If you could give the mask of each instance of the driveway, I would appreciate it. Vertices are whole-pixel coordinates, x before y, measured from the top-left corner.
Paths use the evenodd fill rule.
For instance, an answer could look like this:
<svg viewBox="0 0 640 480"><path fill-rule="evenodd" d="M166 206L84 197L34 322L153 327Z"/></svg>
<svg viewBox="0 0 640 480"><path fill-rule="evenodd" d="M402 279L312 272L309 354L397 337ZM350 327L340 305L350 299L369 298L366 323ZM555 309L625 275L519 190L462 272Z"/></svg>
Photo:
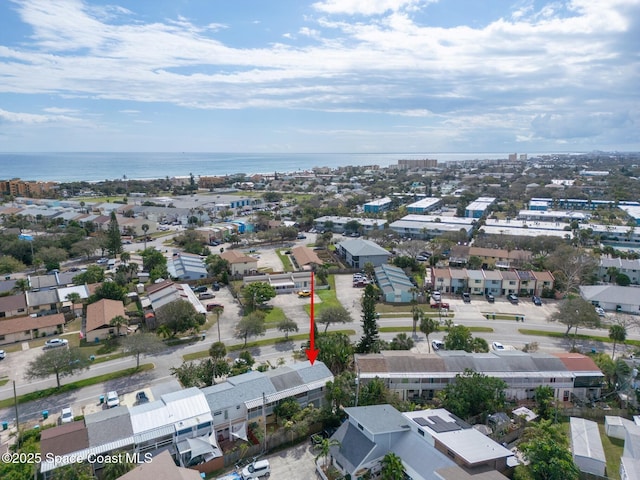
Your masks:
<svg viewBox="0 0 640 480"><path fill-rule="evenodd" d="M317 479L314 460L315 456L311 449L309 442L304 442L299 445L265 457L269 460L271 468L271 478L276 479Z"/></svg>

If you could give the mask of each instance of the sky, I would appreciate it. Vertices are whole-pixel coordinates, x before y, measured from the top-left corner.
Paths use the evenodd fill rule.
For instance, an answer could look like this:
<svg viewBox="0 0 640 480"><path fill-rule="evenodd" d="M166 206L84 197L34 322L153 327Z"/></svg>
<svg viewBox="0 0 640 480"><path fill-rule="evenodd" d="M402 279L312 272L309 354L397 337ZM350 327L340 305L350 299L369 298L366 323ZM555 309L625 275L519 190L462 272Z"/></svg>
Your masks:
<svg viewBox="0 0 640 480"><path fill-rule="evenodd" d="M151 1L1 0L0 5L0 152L255 152L259 153L518 152L640 151L640 0L489 0L155 0Z"/></svg>

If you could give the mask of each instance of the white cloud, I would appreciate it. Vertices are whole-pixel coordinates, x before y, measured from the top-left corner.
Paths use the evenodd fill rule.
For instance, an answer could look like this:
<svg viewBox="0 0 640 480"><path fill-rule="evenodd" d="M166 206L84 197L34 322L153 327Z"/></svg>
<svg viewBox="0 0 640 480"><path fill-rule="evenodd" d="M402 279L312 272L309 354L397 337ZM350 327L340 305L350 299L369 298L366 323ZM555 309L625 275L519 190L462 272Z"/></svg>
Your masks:
<svg viewBox="0 0 640 480"><path fill-rule="evenodd" d="M0 108L0 123L4 123L25 124L32 125L59 122L74 122L78 120L72 117L61 115L49 115L35 114L20 112L11 112Z"/></svg>
<svg viewBox="0 0 640 480"><path fill-rule="evenodd" d="M314 8L319 11L330 14L365 15L376 15L383 14L390 11L395 12L404 9L413 8L422 3L431 3L419 0L326 0L312 4Z"/></svg>

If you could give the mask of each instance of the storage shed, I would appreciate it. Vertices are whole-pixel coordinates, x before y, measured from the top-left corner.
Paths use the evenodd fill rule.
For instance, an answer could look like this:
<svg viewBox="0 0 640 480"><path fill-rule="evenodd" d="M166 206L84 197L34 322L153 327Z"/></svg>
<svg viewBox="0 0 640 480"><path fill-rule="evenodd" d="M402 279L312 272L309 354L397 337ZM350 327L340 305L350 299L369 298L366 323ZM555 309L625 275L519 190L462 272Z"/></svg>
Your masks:
<svg viewBox="0 0 640 480"><path fill-rule="evenodd" d="M618 416L605 416L605 429L607 436L614 438L623 440L625 439L626 431L623 418Z"/></svg>
<svg viewBox="0 0 640 480"><path fill-rule="evenodd" d="M571 446L574 462L581 472L589 473L601 476L605 475L606 460L602 443L597 423L582 418L570 417L571 441Z"/></svg>

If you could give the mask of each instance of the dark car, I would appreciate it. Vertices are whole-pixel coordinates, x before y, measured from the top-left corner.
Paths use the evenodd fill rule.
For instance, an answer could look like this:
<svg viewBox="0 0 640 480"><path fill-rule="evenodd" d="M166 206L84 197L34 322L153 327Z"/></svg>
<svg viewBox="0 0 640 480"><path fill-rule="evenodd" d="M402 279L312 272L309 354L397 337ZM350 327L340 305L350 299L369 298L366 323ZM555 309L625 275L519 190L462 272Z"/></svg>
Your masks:
<svg viewBox="0 0 640 480"><path fill-rule="evenodd" d="M471 302L471 298L469 293L465 292L463 293L462 294L462 298L464 302L465 303L469 303Z"/></svg>
<svg viewBox="0 0 640 480"><path fill-rule="evenodd" d="M507 297L508 300L513 304L518 304L519 300L517 295L513 294L509 294Z"/></svg>
<svg viewBox="0 0 640 480"><path fill-rule="evenodd" d="M207 286L201 285L203 286L197 286L193 288L193 292L196 293L203 293L207 291L208 290Z"/></svg>
<svg viewBox="0 0 640 480"><path fill-rule="evenodd" d="M220 283L216 281L212 285L212 289L215 291L219 291L220 289Z"/></svg>
<svg viewBox="0 0 640 480"><path fill-rule="evenodd" d="M535 296L535 294L532 298L533 303L537 306L541 306L542 304L541 298L539 296Z"/></svg>
<svg viewBox="0 0 640 480"><path fill-rule="evenodd" d="M149 401L149 399L144 391L141 391L136 393L136 404L141 404L148 403Z"/></svg>
<svg viewBox="0 0 640 480"><path fill-rule="evenodd" d="M487 293L486 296L486 300L490 303L494 303L495 301L495 296L493 294L489 293Z"/></svg>

